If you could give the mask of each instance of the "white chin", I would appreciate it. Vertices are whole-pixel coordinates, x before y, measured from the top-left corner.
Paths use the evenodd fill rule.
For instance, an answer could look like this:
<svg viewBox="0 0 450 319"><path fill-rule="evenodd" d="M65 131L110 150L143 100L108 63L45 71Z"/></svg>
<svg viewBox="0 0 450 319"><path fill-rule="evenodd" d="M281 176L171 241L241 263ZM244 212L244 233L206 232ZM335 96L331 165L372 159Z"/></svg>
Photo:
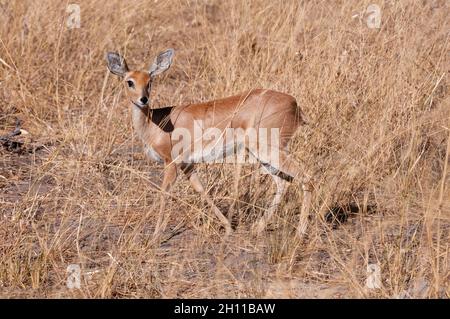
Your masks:
<svg viewBox="0 0 450 319"><path fill-rule="evenodd" d="M137 102L133 102L134 105L140 108L148 106L148 104L144 104Z"/></svg>

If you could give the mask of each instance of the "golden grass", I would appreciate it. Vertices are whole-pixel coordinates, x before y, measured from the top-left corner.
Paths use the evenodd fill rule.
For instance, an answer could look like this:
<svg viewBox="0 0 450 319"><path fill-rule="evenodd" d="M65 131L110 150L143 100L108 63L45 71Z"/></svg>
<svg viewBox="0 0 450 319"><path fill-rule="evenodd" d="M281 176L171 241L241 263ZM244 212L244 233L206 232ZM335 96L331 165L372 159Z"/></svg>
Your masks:
<svg viewBox="0 0 450 319"><path fill-rule="evenodd" d="M364 12L371 1L236 1L99 1L90 0L76 1L81 7L81 29L67 29L66 2L48 0L0 1L0 135L13 131L16 116L22 120L22 128L31 133L15 139L24 143L18 151L0 147L0 297L148 297L323 297L340 298L449 297L450 182L449 151L450 147L449 68L449 10L447 1L377 1L382 13L381 29L369 29ZM238 196L233 193L234 167L203 165L200 172L219 207L226 211L234 200L238 201L237 227L229 241L223 242L219 225L182 177L167 200L167 210L171 215L169 231L179 228L181 233L156 248L148 242L157 218L158 190L152 185L160 183L161 167L146 161L131 127L129 108L119 81L107 72L104 56L106 51L117 50L126 56L131 67L146 69L160 50L171 47L176 49L175 65L156 82L151 99L155 107L219 98L259 86L279 90L296 96L310 123L299 130L291 152L319 176L307 241L297 242L293 235L302 198L297 185L292 185L275 219L263 238L256 239L249 234L250 223L263 213L273 191L270 178L256 175L256 167L245 167ZM367 264L380 265L382 288L369 290L365 286ZM67 265L79 264L83 273L80 290L66 288ZM350 206L359 208L340 224L327 222L322 216L334 206L348 212Z"/></svg>

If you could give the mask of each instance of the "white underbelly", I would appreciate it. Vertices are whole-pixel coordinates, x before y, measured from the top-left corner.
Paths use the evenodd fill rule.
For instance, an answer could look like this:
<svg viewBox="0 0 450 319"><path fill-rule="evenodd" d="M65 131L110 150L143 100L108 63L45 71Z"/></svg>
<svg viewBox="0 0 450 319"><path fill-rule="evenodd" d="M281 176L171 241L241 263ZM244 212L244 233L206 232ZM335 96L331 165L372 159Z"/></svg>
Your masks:
<svg viewBox="0 0 450 319"><path fill-rule="evenodd" d="M240 143L237 144L231 143L223 145L219 145L221 146L202 150L198 152L194 152L189 155L187 162L192 163L223 163L233 156L238 152L242 151L244 144ZM231 159L230 163L234 163L233 159Z"/></svg>

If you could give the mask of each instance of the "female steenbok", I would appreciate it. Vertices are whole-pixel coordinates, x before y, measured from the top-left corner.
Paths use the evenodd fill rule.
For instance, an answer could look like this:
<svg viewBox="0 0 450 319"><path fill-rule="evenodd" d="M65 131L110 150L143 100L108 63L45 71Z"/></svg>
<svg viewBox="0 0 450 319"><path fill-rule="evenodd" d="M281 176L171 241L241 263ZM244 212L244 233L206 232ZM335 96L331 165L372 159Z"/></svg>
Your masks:
<svg viewBox="0 0 450 319"><path fill-rule="evenodd" d="M156 109L150 108L150 94L154 77L170 68L175 50L169 49L158 55L148 71L130 71L124 58L117 53L107 53L108 68L112 73L122 78L126 87L132 111L133 127L143 142L148 156L153 160L165 164L161 195L169 191L177 176L177 168L181 169L189 180L195 191L201 193L225 228L227 236L231 231L230 223L207 194L194 169L195 164L204 161L223 162L223 154L227 157L242 150L261 165L273 177L277 190L272 202L262 218L251 229L257 233L262 232L278 207L287 184L299 177L303 191L303 201L297 233L301 235L306 232L312 187L310 176L300 170L298 165L287 153L287 145L300 124L304 123L303 114L292 96L271 90L256 89L234 96L208 102ZM164 212L164 199L161 197L160 212L154 236L158 236L164 229L167 222ZM267 155L267 149L271 149L271 154ZM230 137L224 143L224 136ZM199 129L204 133L198 136ZM268 130L271 136L269 141Z"/></svg>

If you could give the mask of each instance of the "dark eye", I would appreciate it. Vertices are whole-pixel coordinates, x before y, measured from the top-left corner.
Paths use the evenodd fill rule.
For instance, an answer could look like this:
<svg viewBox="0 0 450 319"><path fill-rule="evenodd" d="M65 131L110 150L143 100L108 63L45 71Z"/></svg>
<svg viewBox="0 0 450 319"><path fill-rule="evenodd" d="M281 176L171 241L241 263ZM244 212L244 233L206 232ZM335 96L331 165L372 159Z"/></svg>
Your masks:
<svg viewBox="0 0 450 319"><path fill-rule="evenodd" d="M134 88L134 82L130 80L129 81L128 79L127 84L129 88Z"/></svg>

